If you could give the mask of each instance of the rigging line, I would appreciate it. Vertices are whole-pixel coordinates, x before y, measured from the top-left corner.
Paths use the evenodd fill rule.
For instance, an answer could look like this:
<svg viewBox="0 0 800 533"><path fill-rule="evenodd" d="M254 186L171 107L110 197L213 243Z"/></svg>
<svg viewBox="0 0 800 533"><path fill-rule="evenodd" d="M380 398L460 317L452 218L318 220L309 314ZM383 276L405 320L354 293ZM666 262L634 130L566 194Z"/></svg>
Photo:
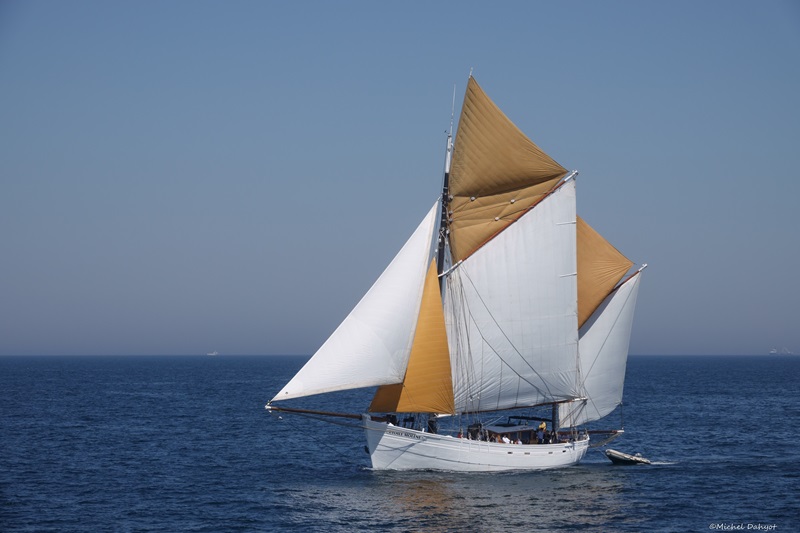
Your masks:
<svg viewBox="0 0 800 533"><path fill-rule="evenodd" d="M484 380L483 373L485 358L481 357L480 376L478 376L475 358L472 352L470 339L471 335L467 317L464 311L467 307L463 283L459 278L455 278L447 285L452 296L450 307L455 322L452 326L463 332L464 340L461 335L455 335L456 341L456 353L463 355L457 359L458 364L458 372L462 377L466 395L465 408L469 402L470 407L466 412L474 412L478 410L472 407L476 401L480 405L480 394ZM457 301L461 305L456 305Z"/></svg>
<svg viewBox="0 0 800 533"><path fill-rule="evenodd" d="M287 411L283 411L283 413L297 415L327 423L334 425L353 428L364 428L363 424L339 421L322 415L317 415L308 413ZM281 411L277 411L273 414L278 415L280 420L285 420L284 415L280 415Z"/></svg>
<svg viewBox="0 0 800 533"><path fill-rule="evenodd" d="M359 428L364 429L365 425L337 421L305 413L291 413L309 418L336 425L353 428ZM335 448L323 439L319 439L318 443L327 448L336 454L342 456L350 464L356 465L361 464L353 459L353 454L347 454ZM299 424L295 424L291 417L284 417L275 413L281 421L285 422L294 428L299 433L304 434L307 430L307 428L302 428Z"/></svg>
<svg viewBox="0 0 800 533"><path fill-rule="evenodd" d="M492 320L509 344L517 354L536 376L540 378L547 389L546 393L534 384L513 369L510 363L503 358L495 347L490 344L479 327L478 328L482 340L487 344L503 363L507 366L523 381L527 383L543 396L552 396L546 381L524 357L519 351L500 326L494 316L477 290L466 269L464 273L467 279L473 287L475 293ZM472 321L477 327L477 323L470 309L469 314Z"/></svg>
<svg viewBox="0 0 800 533"><path fill-rule="evenodd" d="M470 411L479 412L482 410L481 406L484 400L482 392L485 379L487 363L487 358L482 345L479 358L480 366L476 367L475 358L472 349L470 322L476 322L469 311L469 308L463 282L459 278L461 322L465 337L466 349L462 348L461 351L468 353L469 363L466 367L468 390L471 405L477 405Z"/></svg>
<svg viewBox="0 0 800 533"><path fill-rule="evenodd" d="M455 358L456 365L454 374L461 379L454 384L454 396L456 387L462 383L466 385L466 397L468 401L472 396L476 381L474 374L469 371L474 367L471 350L464 348L461 335L454 335L455 347L455 351L460 357ZM451 319L452 328L462 331L468 336L468 329L462 326L464 319L461 311L464 307L464 300L463 287L459 279L450 279L446 286L449 296L447 299L447 304ZM461 305L456 305L456 302L461 302Z"/></svg>
<svg viewBox="0 0 800 533"><path fill-rule="evenodd" d="M545 392L539 387L525 378L513 369L513 367L499 354L497 349L495 349L483 334L483 333L477 325L477 321L466 303L464 307L468 308L468 312L469 320L475 325L482 340L488 347L494 355L496 355L499 360L512 371L512 373L518 377L520 381L523 381L529 384L537 393L543 397L553 396L552 395L549 390ZM483 371L485 364L486 357L481 357L481 370ZM531 369L544 383L544 380L541 375L538 374L535 369L531 367ZM509 341L509 343L514 349L521 358L521 355L514 345ZM490 311L489 314L494 321L494 318ZM502 365L500 369L501 375L503 370L503 369ZM484 308L486 308L485 303L481 300L482 303L484 303ZM466 297L462 300L466 302ZM505 332L501 331L505 337ZM480 382L482 383L483 379L481 378ZM519 393L517 393L517 397L519 397ZM544 386L547 386L546 382ZM474 367L474 364L471 366ZM527 365L530 367L530 364ZM506 338L508 340L507 335ZM496 319L495 322L496 325ZM470 352L471 355L471 349Z"/></svg>
<svg viewBox="0 0 800 533"><path fill-rule="evenodd" d="M519 378L527 383L543 396L554 398L545 379L539 373L525 358L519 351L512 341L510 340L505 331L498 323L494 315L489 309L470 277L466 269L461 269L462 272L469 282L481 303L500 332L520 358L537 377L541 379L546 389L546 395L542 394L542 390L533 383L514 370L510 363L506 361L488 341L478 326L478 330L485 343L493 350L500 360L512 370ZM473 320L477 328L477 321ZM473 316L470 309L469 315Z"/></svg>

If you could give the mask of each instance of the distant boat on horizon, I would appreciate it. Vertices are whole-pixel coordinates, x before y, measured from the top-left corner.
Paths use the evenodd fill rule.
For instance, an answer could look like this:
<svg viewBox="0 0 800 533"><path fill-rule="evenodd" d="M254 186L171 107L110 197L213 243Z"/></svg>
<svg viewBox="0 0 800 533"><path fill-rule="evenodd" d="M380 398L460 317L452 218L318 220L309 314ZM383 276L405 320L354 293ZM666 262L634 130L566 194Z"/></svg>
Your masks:
<svg viewBox="0 0 800 533"><path fill-rule="evenodd" d="M212 356L217 356L218 354L218 352L216 351L212 351L214 352L210 352L205 355Z"/></svg>
<svg viewBox="0 0 800 533"><path fill-rule="evenodd" d="M776 348L771 349L769 352L770 355L794 355L794 353L790 350L785 347L780 350Z"/></svg>

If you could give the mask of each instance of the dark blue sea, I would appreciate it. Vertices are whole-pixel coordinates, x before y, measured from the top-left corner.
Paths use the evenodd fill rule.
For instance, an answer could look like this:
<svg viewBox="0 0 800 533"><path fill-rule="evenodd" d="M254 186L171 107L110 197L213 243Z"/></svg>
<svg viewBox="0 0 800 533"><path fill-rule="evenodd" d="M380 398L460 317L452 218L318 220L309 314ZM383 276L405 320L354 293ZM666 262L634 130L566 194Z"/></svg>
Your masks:
<svg viewBox="0 0 800 533"><path fill-rule="evenodd" d="M591 450L583 464L560 470L528 473L462 474L427 472L399 473L370 471L362 431L293 416L276 417L262 407L306 360L299 357L143 357L0 357L0 531L411 531L496 532L537 531L800 531L800 356L721 357L630 357L628 365L623 411L608 418L610 427L624 421L626 434L610 446L621 451L640 452L654 462L652 466L614 467L598 450ZM318 399L316 407L358 412L370 399L363 391L338 398L335 406Z"/></svg>

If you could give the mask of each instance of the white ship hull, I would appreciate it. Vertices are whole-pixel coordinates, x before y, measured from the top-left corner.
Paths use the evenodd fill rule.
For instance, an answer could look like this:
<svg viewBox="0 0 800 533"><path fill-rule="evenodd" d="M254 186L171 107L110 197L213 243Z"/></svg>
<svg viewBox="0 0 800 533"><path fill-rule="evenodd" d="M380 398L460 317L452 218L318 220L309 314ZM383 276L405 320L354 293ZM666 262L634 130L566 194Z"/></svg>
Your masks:
<svg viewBox="0 0 800 533"><path fill-rule="evenodd" d="M403 428L372 420L366 414L363 419L372 466L376 470L438 470L472 472L483 472L513 470L540 470L570 466L578 463L585 455L589 446L588 435L579 441L554 444L507 444L473 440Z"/></svg>

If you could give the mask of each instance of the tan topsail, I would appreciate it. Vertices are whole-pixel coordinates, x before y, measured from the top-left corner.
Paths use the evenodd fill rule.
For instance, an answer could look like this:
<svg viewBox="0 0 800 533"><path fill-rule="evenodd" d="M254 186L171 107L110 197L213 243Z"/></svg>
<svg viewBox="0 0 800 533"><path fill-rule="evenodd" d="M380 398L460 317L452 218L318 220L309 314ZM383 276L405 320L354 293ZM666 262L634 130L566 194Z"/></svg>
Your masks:
<svg viewBox="0 0 800 533"><path fill-rule="evenodd" d="M448 191L452 199L449 204L450 244L454 262L463 259L519 217L557 184L567 171L521 132L481 89L474 78L470 76L459 121Z"/></svg>

